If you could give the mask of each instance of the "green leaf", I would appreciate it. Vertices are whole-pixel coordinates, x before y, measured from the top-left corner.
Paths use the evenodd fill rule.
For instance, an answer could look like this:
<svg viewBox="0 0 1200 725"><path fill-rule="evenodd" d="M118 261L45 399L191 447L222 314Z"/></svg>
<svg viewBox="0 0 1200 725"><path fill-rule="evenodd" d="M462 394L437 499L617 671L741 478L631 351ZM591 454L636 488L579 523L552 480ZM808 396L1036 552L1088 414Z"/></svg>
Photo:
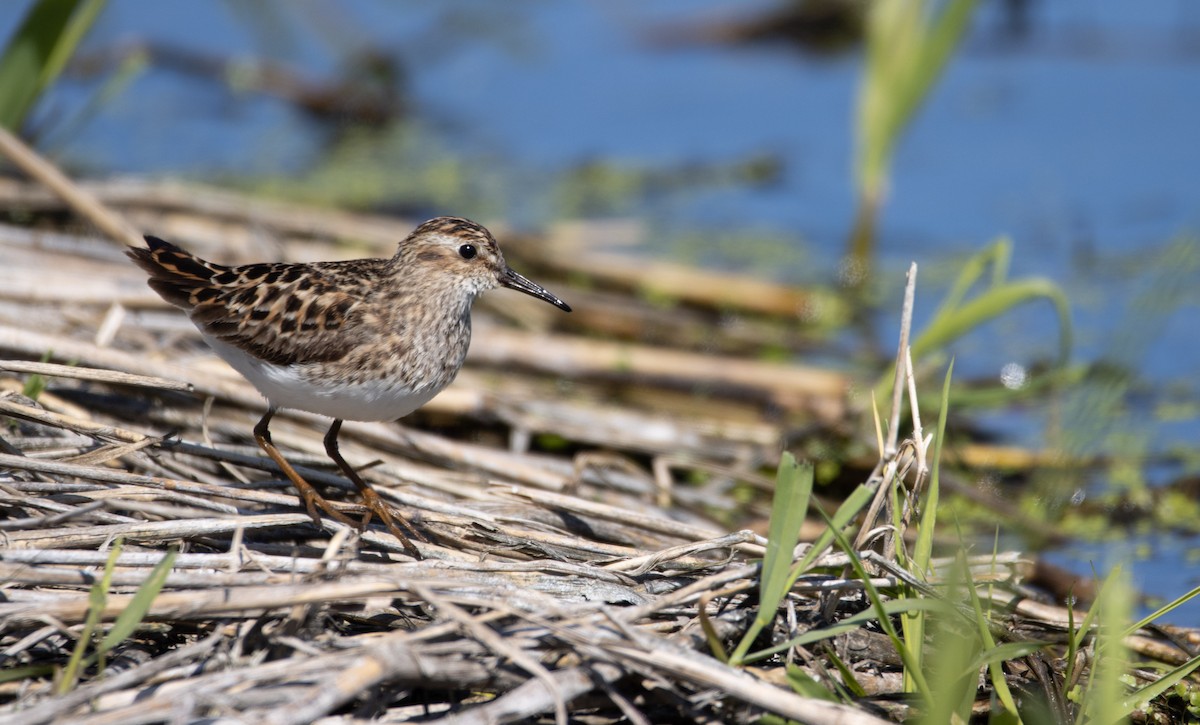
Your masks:
<svg viewBox="0 0 1200 725"><path fill-rule="evenodd" d="M1197 656L1161 676L1160 679L1139 689L1124 701L1122 708L1127 716L1142 703L1160 695L1172 688L1200 666L1200 656Z"/></svg>
<svg viewBox="0 0 1200 725"><path fill-rule="evenodd" d="M111 650L131 635L140 624L164 585L169 575L178 552L170 548L140 587L128 605L118 616L107 634L97 648L97 655L101 655Z"/></svg>
<svg viewBox="0 0 1200 725"><path fill-rule="evenodd" d="M1060 322L1060 335L1059 356L1061 362L1065 362L1070 350L1072 332L1069 303L1065 294L1052 280L1041 278L1028 278L1010 282L988 289L969 301L934 318L912 345L914 360L934 349L939 348L977 328L983 324L1004 314L1021 304L1042 299L1050 301L1054 306Z"/></svg>
<svg viewBox="0 0 1200 725"><path fill-rule="evenodd" d="M915 688L927 702L931 700L931 691L923 673L900 637L887 614L887 608L858 555L839 527L834 526L832 521L826 520L831 524L827 530L836 541L839 547L848 557L852 568L864 587L873 609L877 613L880 626L892 642L903 663L906 675L910 675ZM823 514L818 508L818 513Z"/></svg>
<svg viewBox="0 0 1200 725"><path fill-rule="evenodd" d="M798 464L794 456L785 450L778 467L768 533L768 541L760 576L760 604L756 618L730 658L731 664L738 665L755 638L775 617L780 603L795 579L790 577L792 559L813 487L813 468L811 463Z"/></svg>
<svg viewBox="0 0 1200 725"><path fill-rule="evenodd" d="M919 362L954 341L1023 304L1045 300L1052 304L1059 320L1059 366L1065 366L1069 357L1073 334L1069 301L1064 291L1050 279L1032 277L1011 281L1006 279L1012 246L1010 239L1002 238L968 259L934 315L912 342L912 355L915 362ZM876 394L884 398L893 383L894 375L889 374L880 378L876 385ZM1002 388L1004 400L1021 395L1029 395L1029 391L1010 391ZM975 296L968 298L967 294L973 287L985 285ZM989 279L984 279L989 267L993 271Z"/></svg>
<svg viewBox="0 0 1200 725"><path fill-rule="evenodd" d="M877 621L880 613L872 608L847 618L834 625L810 630L803 634L783 642L747 655L744 662L749 663L761 660L794 647L802 647L841 635L855 630L870 622ZM948 608L945 603L931 599L897 599L883 602L883 610L888 616L919 611L944 611Z"/></svg>
<svg viewBox="0 0 1200 725"><path fill-rule="evenodd" d="M66 694L73 689L83 666L83 657L94 632L106 607L108 593L111 587L111 579L122 548L122 539L118 538L113 543L101 578L89 590L89 605L84 625L57 688L58 694Z"/></svg>
<svg viewBox="0 0 1200 725"><path fill-rule="evenodd" d="M1026 642L1010 642L993 646L980 653L977 658L968 665L972 670L977 670L981 667L994 665L1028 656L1048 646L1055 646L1057 643L1047 643L1032 641Z"/></svg>
<svg viewBox="0 0 1200 725"><path fill-rule="evenodd" d="M41 665L27 665L0 669L0 683L5 683L45 676L54 672L54 666L47 664Z"/></svg>
<svg viewBox="0 0 1200 725"><path fill-rule="evenodd" d="M947 64L950 56L965 30L974 6L975 0L952 0L934 17L930 4L921 0L875 0L868 15L865 74L860 90L858 121L858 173L861 197L877 200L882 192L891 156L902 132Z"/></svg>
<svg viewBox="0 0 1200 725"><path fill-rule="evenodd" d="M44 391L48 382L45 377L39 374L31 374L22 389L22 394L29 399L36 401ZM44 363L49 362L52 357L52 350L47 350L42 356L40 361Z"/></svg>
<svg viewBox="0 0 1200 725"><path fill-rule="evenodd" d="M826 655L838 671L842 678L843 686L848 694L847 703L852 698L866 698L868 693L855 675L853 671L834 650L834 648L826 646Z"/></svg>
<svg viewBox="0 0 1200 725"><path fill-rule="evenodd" d="M834 539L834 528L839 530L847 526L869 503L873 495L873 489L860 484L842 504L831 519L822 514L829 526L820 534L801 559L792 566L788 573L784 590L789 590L795 582L829 546ZM744 654L764 625L773 619L774 610L764 615L760 610L760 615L751 626L747 634L742 640L731 659L731 663L736 665L749 660Z"/></svg>
<svg viewBox="0 0 1200 725"><path fill-rule="evenodd" d="M939 413L936 436L934 440L931 456L931 472L921 519L913 552L913 572L924 580L927 577L932 556L938 506L940 501L940 463L945 435L946 424L949 406L949 395L955 361L950 361L943 383L941 407Z"/></svg>
<svg viewBox="0 0 1200 725"><path fill-rule="evenodd" d="M761 604L760 611L769 610L771 618L790 586L788 575L807 509L813 486L813 465L809 462L799 464L790 452L783 452L778 469L768 533L768 542L763 562L761 581Z"/></svg>
<svg viewBox="0 0 1200 725"><path fill-rule="evenodd" d="M104 6L106 0L41 0L31 6L20 26L9 40L0 61L0 124L14 131L18 131L41 94L55 81Z"/></svg>
<svg viewBox="0 0 1200 725"><path fill-rule="evenodd" d="M972 624L967 617L948 610L943 616L930 618L928 625L930 632L930 652L925 655L922 673L928 683L928 695L919 721L931 725L955 722L968 722L977 685L979 668L969 666L979 655L983 648L978 637L972 635ZM952 602L960 601L973 586L964 556L960 550L946 580L945 600ZM909 650L925 646L923 641L905 643ZM912 679L915 685L917 671L912 671ZM906 662L906 680L910 673Z"/></svg>
<svg viewBox="0 0 1200 725"><path fill-rule="evenodd" d="M932 452L932 468L909 570L922 580L927 580L931 563L938 507L940 499L940 464L942 444L944 440L946 420L949 407L949 393L954 364L952 359L944 379L937 431ZM924 612L916 611L901 620L904 636L904 642L915 670L923 671L926 667L924 642L927 623ZM905 679L905 691L912 691L917 685L906 668ZM919 592L913 591L911 587L906 586L901 589L901 596L905 598L919 596Z"/></svg>
<svg viewBox="0 0 1200 725"><path fill-rule="evenodd" d="M826 687L820 682L814 679L801 668L789 662L786 669L788 683L796 693L804 697L836 702L838 698Z"/></svg>
<svg viewBox="0 0 1200 725"><path fill-rule="evenodd" d="M998 646L991 632L989 619L983 608L982 602L970 576L970 570L967 566L961 548L956 561L961 562L961 566L969 585L967 589L974 612L976 625L984 652L981 658L988 666L996 696L1010 716L1020 719L1020 714L1001 665L1007 654L1011 651L1020 652L1013 657L1020 657L1037 650L1038 646L1034 643L1021 642ZM979 670L976 665L972 671Z"/></svg>
<svg viewBox="0 0 1200 725"><path fill-rule="evenodd" d="M1161 607L1141 620L1128 627L1125 633L1127 636L1135 633L1140 629L1163 617L1170 612L1197 597L1200 593L1200 585Z"/></svg>
<svg viewBox="0 0 1200 725"><path fill-rule="evenodd" d="M1127 687L1122 681L1127 671L1127 652L1123 642L1123 636L1133 604L1133 589L1130 585L1128 577L1120 567L1116 567L1105 580L1085 621L1081 631L1088 632L1088 620L1095 618L1098 624L1093 643L1093 665L1083 696L1079 722L1106 723L1124 720L1136 706L1127 699Z"/></svg>
<svg viewBox="0 0 1200 725"><path fill-rule="evenodd" d="M34 373L30 375L23 386L22 395L32 400L36 401L45 389L46 385L46 380L42 375Z"/></svg>

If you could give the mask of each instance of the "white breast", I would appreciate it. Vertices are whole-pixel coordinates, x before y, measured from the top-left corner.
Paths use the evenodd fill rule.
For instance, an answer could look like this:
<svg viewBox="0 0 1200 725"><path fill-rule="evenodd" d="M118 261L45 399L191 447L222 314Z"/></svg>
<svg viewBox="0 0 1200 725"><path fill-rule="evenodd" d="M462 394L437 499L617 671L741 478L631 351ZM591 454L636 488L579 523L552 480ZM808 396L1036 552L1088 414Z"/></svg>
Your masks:
<svg viewBox="0 0 1200 725"><path fill-rule="evenodd" d="M233 346L203 334L206 341L216 353L249 381L266 397L272 407L298 409L338 419L362 421L392 421L409 414L429 401L440 391L440 387L415 390L389 379L374 379L358 383L344 383L332 384L327 381L315 383L302 364L281 366L269 364Z"/></svg>

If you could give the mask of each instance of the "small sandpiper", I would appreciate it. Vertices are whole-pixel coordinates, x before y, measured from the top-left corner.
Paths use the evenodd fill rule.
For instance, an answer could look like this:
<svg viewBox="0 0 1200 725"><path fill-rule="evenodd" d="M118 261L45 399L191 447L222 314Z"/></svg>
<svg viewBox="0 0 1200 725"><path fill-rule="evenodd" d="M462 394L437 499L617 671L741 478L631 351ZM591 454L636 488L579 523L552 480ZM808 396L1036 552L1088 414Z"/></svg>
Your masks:
<svg viewBox="0 0 1200 725"><path fill-rule="evenodd" d="M269 408L254 428L254 439L297 488L313 521L319 525L318 507L337 520L363 529L376 514L414 557L422 557L409 535L424 540L398 513L393 511L342 457L337 444L343 420L388 421L399 419L425 404L453 380L462 366L471 338L471 305L482 292L501 286L521 291L569 312L571 308L558 297L508 267L493 235L485 227L463 218L439 217L421 224L402 242L393 258L311 263L262 263L233 267L211 263L161 239L146 235L147 248L130 248L128 255L150 275L149 284L166 301L184 310L216 353L252 383L266 397ZM360 492L366 511L360 524L335 508L293 469L270 439L269 423L279 408L298 409L334 418L323 441L328 455Z"/></svg>

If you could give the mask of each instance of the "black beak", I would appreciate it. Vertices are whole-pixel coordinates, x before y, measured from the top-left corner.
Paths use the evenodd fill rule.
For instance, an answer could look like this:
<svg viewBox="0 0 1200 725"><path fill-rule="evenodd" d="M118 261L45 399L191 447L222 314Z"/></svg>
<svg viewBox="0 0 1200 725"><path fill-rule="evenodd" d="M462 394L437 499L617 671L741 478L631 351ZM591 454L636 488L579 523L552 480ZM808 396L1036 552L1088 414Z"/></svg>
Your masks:
<svg viewBox="0 0 1200 725"><path fill-rule="evenodd" d="M533 282L510 268L506 267L504 272L500 276L499 281L501 285L527 294L547 302L567 312L571 312L571 307L549 291Z"/></svg>

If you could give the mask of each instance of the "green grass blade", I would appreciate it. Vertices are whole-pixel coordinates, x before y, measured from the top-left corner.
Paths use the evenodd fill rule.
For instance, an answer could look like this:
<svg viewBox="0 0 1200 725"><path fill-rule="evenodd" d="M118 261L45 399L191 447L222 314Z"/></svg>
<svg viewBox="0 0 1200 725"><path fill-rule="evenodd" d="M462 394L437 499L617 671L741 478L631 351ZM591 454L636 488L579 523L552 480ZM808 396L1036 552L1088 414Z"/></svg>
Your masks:
<svg viewBox="0 0 1200 725"><path fill-rule="evenodd" d="M789 686L798 694L804 697L836 702L840 701L838 697L819 681L815 680L806 672L794 664L789 663L786 669L786 675Z"/></svg>
<svg viewBox="0 0 1200 725"><path fill-rule="evenodd" d="M912 357L918 361L1020 305L1041 300L1049 301L1055 310L1059 325L1058 362L1060 366L1067 364L1073 338L1073 330L1069 302L1064 291L1051 280L1035 277L1006 282L1011 255L1011 242L1002 238L968 260L930 320L912 342ZM1019 393L1001 388L999 393L986 393L999 402L1008 402L1017 394L1032 394L1029 390ZM876 384L876 395L884 396L893 383L893 375L882 376ZM992 271L988 285L972 298L966 297L972 288L982 285L989 267ZM1048 378L1044 384L1053 384Z"/></svg>
<svg viewBox="0 0 1200 725"><path fill-rule="evenodd" d="M917 56L916 65L913 75L913 86L910 95L918 101L927 94L934 83L947 66L950 58L965 32L977 0L950 0L943 7L927 33L920 52ZM916 108L905 108L905 123Z"/></svg>
<svg viewBox="0 0 1200 725"><path fill-rule="evenodd" d="M70 3L73 7L73 11L51 49L41 73L40 82L43 89L51 86L65 68L67 64L105 6L107 0L83 0L82 5L76 0ZM58 0L58 4L68 4L62 0Z"/></svg>
<svg viewBox="0 0 1200 725"><path fill-rule="evenodd" d="M1065 294L1060 287L1050 280L1042 278L1028 278L1003 284L989 289L958 307L948 311L931 321L912 345L914 359L919 359L933 350L942 347L985 323L1006 313L1018 305L1042 299L1052 302L1059 319L1060 329L1059 357L1063 363L1068 357L1073 335L1069 303Z"/></svg>
<svg viewBox="0 0 1200 725"><path fill-rule="evenodd" d="M1083 639L1079 635L1080 630L1075 627L1075 598L1073 592L1068 596L1066 609L1067 617L1067 654L1065 660L1064 682L1072 683L1075 679L1075 671L1078 649Z"/></svg>
<svg viewBox="0 0 1200 725"><path fill-rule="evenodd" d="M945 374L935 440L933 442L931 457L931 472L919 529L913 550L913 573L923 579L927 577L932 556L938 506L940 501L940 464L945 434L949 405L949 397L955 361L952 359Z"/></svg>
<svg viewBox="0 0 1200 725"><path fill-rule="evenodd" d="M0 684L22 680L43 677L54 672L54 666L47 664L42 665L26 665L0 669Z"/></svg>
<svg viewBox="0 0 1200 725"><path fill-rule="evenodd" d="M35 373L30 375L27 379L22 389L22 395L36 402L45 389L47 382L44 376Z"/></svg>
<svg viewBox="0 0 1200 725"><path fill-rule="evenodd" d="M879 612L872 608L858 613L830 626L811 630L788 640L754 652L746 656L744 663L759 661L794 647L803 647L853 631L879 618ZM883 602L884 611L889 616L916 611L942 611L947 607L944 603L931 599L897 599Z"/></svg>
<svg viewBox="0 0 1200 725"><path fill-rule="evenodd" d="M698 619L711 653L715 658L724 663L729 663L730 657L719 634L713 625L706 611L707 602L702 598L698 607Z"/></svg>
<svg viewBox="0 0 1200 725"><path fill-rule="evenodd" d="M919 722L931 725L969 721L971 706L978 678L978 668L971 668L970 663L978 657L983 648L977 636L973 635L970 622L956 611L948 608L940 617L931 618L929 625L931 637L930 653L924 658L929 670L914 670L911 674L906 661L906 680L916 682L918 673L925 673L928 684L928 692ZM972 586L968 569L960 551L949 573L945 597L947 602L959 601ZM923 642L905 642L909 651L923 646Z"/></svg>
<svg viewBox="0 0 1200 725"><path fill-rule="evenodd" d="M995 653L999 649L991 633L989 618L985 613L980 599L960 550L958 555L968 582L967 590L974 613L978 635L985 653ZM987 664L996 696L1010 716L1019 720L1020 716L1015 700L1008 685L1006 676L1001 665L1002 661L988 660Z"/></svg>
<svg viewBox="0 0 1200 725"><path fill-rule="evenodd" d="M1126 630L1125 635L1132 635L1140 629L1161 618L1180 606L1189 602L1200 594L1200 585L1181 596L1164 605L1157 610L1132 625Z"/></svg>
<svg viewBox="0 0 1200 725"><path fill-rule="evenodd" d="M1111 597L1109 589L1113 587L1116 576L1121 571L1121 567L1117 565L1107 578L1103 580L1092 607L1090 607L1083 620L1073 634L1074 646L1077 651L1091 633L1092 625L1101 609L1101 605Z"/></svg>
<svg viewBox="0 0 1200 725"><path fill-rule="evenodd" d="M44 391L48 382L44 376L35 373L30 375L22 389L22 394L32 400L36 401ZM47 350L42 356L40 361L44 363L49 362L52 357L52 350Z"/></svg>
<svg viewBox="0 0 1200 725"><path fill-rule="evenodd" d="M770 606L772 614L790 586L788 576L813 487L813 465L809 462L799 464L791 453L784 452L778 468L775 493L768 531L768 542L763 562L763 571L761 579L761 599L764 609Z"/></svg>
<svg viewBox="0 0 1200 725"><path fill-rule="evenodd" d="M864 698L869 695L852 670L834 650L833 646L825 646L825 655L836 668L842 678L842 688L848 696L845 701L849 702L851 698Z"/></svg>
<svg viewBox="0 0 1200 725"><path fill-rule="evenodd" d="M97 649L96 657L106 653L130 636L135 631L146 615L169 575L178 552L170 548L137 591L127 607L120 613Z"/></svg>
<svg viewBox="0 0 1200 725"><path fill-rule="evenodd" d="M897 136L910 121L915 112L947 65L950 57L965 30L975 4L975 0L950 0L932 21L926 19L925 3L905 0L917 8L914 13L923 16L913 24L918 27L909 33L914 39L905 60L911 66L907 71L903 91L897 94L897 107L894 113L892 133Z"/></svg>
<svg viewBox="0 0 1200 725"><path fill-rule="evenodd" d="M827 522L828 526L827 530L836 541L839 547L848 557L856 575L862 583L874 610L878 615L877 620L884 631L891 640L906 669L912 669L912 676L916 689L927 702L932 698L929 686L924 675L917 666L892 623L879 593L873 584L859 556L841 530L818 508L817 510Z"/></svg>
<svg viewBox="0 0 1200 725"><path fill-rule="evenodd" d="M949 392L955 363L952 359L944 379L937 431L932 452L932 470L916 540L914 545L910 571L923 580L927 580L929 574L939 501L939 477L941 453L949 405ZM904 636L904 643L914 664L914 670L924 671L926 667L924 652L924 638L927 623L925 613L920 610L903 616L901 620ZM906 668L905 677L905 690L912 691L917 685ZM901 595L907 598L918 594L909 587L904 587Z"/></svg>
<svg viewBox="0 0 1200 725"><path fill-rule="evenodd" d="M1094 654L1091 675L1081 702L1080 722L1107 723L1124 720L1130 711L1126 709L1127 696L1126 687L1122 680L1127 668L1127 652L1122 640L1132 606L1132 588L1123 570L1118 566L1107 578L1089 614L1089 618L1095 617L1098 625L1094 642Z"/></svg>
<svg viewBox="0 0 1200 725"><path fill-rule="evenodd" d="M995 645L984 650L968 666L976 670L981 667L1000 664L1004 662L1021 658L1034 653L1046 647L1055 645L1054 643L1030 642L1012 642Z"/></svg>
<svg viewBox="0 0 1200 725"><path fill-rule="evenodd" d="M115 72L111 73L80 107L74 110L52 129L41 137L41 145L46 148L55 148L64 144L81 133L87 123L95 119L107 105L126 92L136 79L150 67L150 59L147 51L131 52L124 57Z"/></svg>
<svg viewBox="0 0 1200 725"><path fill-rule="evenodd" d="M792 560L812 491L813 481L813 468L811 463L798 464L792 453L784 452L777 470L777 476L768 533L768 541L760 577L760 603L757 616L731 656L730 663L737 666L759 633L774 620L780 603L795 580L790 575Z"/></svg>
<svg viewBox="0 0 1200 725"><path fill-rule="evenodd" d="M892 153L901 133L946 65L953 50L965 29L974 5L974 0L952 0L936 18L930 20L929 3L916 0L876 0L868 13L865 72L860 91L858 118L858 174L861 196L878 199Z"/></svg>
<svg viewBox="0 0 1200 725"><path fill-rule="evenodd" d="M912 673L916 671L926 671L927 665L925 658L925 634L929 623L926 610L914 610L901 616L900 621L903 637L903 644L907 648L909 660L913 663L913 667L904 669L903 692L915 692L917 685ZM904 599L920 597L919 593L909 586L900 587L899 596ZM922 577L926 576L927 566L917 565L915 559L908 564L909 570ZM897 547L897 552L901 551L904 547ZM898 506L893 509L899 510Z"/></svg>
<svg viewBox="0 0 1200 725"><path fill-rule="evenodd" d="M1012 241L1006 237L1002 237L967 259L952 285L931 319L935 319L959 307L972 287L981 281L989 268L993 270L991 281L988 286L998 286L1006 281L1009 263L1011 259Z"/></svg>
<svg viewBox="0 0 1200 725"><path fill-rule="evenodd" d="M122 548L122 539L117 539L113 544L100 580L93 585L89 592L89 605L83 628L70 657L57 687L58 694L65 694L71 691L77 681L86 650L106 606L108 593L110 589L113 572Z"/></svg>
<svg viewBox="0 0 1200 725"><path fill-rule="evenodd" d="M874 491L861 483L843 502L832 518L817 510L829 525L817 538L801 559L793 568L789 576L789 586L820 557L836 538L835 528L838 533L851 523L866 507L874 496Z"/></svg>
<svg viewBox="0 0 1200 725"><path fill-rule="evenodd" d="M1200 668L1200 656L1197 656L1161 676L1159 680L1142 687L1125 700L1122 707L1123 713L1121 717L1128 715L1150 700L1161 695L1176 685L1198 668Z"/></svg>
<svg viewBox="0 0 1200 725"><path fill-rule="evenodd" d="M0 124L14 131L18 131L42 92L54 82L105 4L103 0L41 0L30 7L21 24L10 38L0 59Z"/></svg>
<svg viewBox="0 0 1200 725"><path fill-rule="evenodd" d="M834 537L830 527L844 528L868 505L873 495L871 488L861 485L847 497L831 519L822 513L822 517L833 524L820 534L802 558L792 566L786 577L784 591L789 590L795 582L829 546ZM736 665L742 664L750 659L746 652L764 626L759 624L760 619L756 618L730 659L730 663ZM774 609L769 614L773 617ZM772 621L764 618L766 622Z"/></svg>

